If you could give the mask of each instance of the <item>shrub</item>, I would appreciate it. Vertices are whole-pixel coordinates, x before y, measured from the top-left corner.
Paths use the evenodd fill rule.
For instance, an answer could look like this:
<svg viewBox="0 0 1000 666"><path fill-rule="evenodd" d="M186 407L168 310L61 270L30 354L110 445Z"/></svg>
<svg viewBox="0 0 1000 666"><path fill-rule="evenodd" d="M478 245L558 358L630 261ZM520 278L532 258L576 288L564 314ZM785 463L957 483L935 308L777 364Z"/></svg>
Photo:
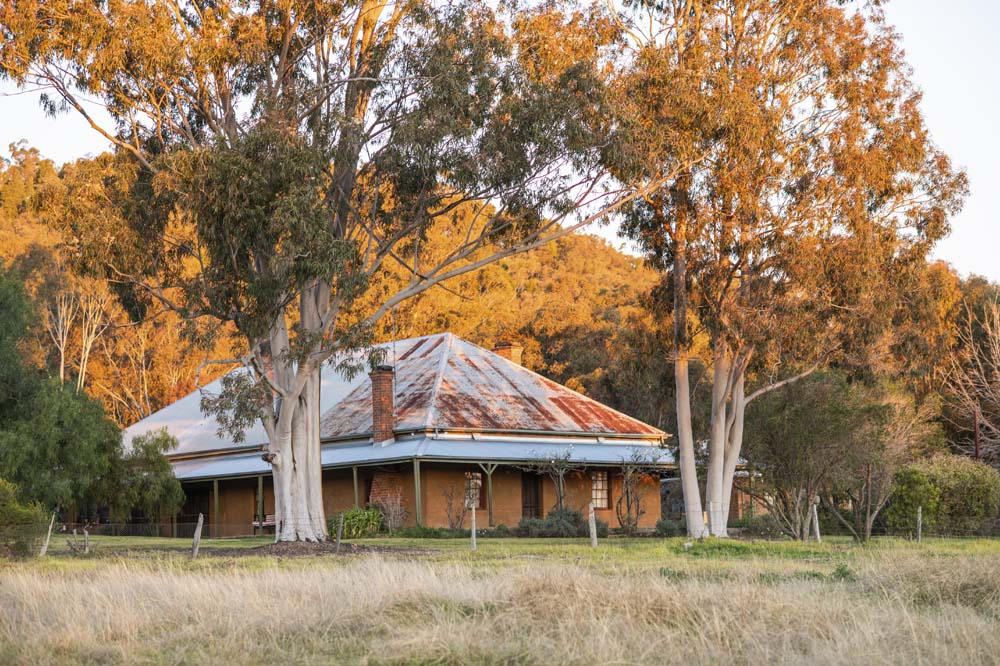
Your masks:
<svg viewBox="0 0 1000 666"><path fill-rule="evenodd" d="M981 530L988 521L995 518L1000 507L1000 473L988 465L964 456L941 454L908 468L923 472L930 484L938 490L938 502L931 512L926 505L923 511L925 521L938 526L941 530L968 533ZM903 495L899 499L901 503L914 500ZM903 512L909 508L904 505L898 511Z"/></svg>
<svg viewBox="0 0 1000 666"><path fill-rule="evenodd" d="M469 530L421 526L400 528L396 533L396 536L407 538L425 538L436 539L459 538L469 538Z"/></svg>
<svg viewBox="0 0 1000 666"><path fill-rule="evenodd" d="M18 487L12 483L0 478L0 556L11 556L22 557L36 553L45 530L45 512L40 504L20 502Z"/></svg>
<svg viewBox="0 0 1000 666"><path fill-rule="evenodd" d="M519 536L528 537L563 538L589 537L589 524L581 512L566 508L555 508L544 519L530 518L522 518L517 531ZM596 524L598 536L605 538L608 534L608 526L606 522L597 519Z"/></svg>
<svg viewBox="0 0 1000 666"><path fill-rule="evenodd" d="M894 479L890 502L885 513L888 529L895 533L912 533L916 531L916 516L918 507L922 507L923 525L928 528L933 526L937 517L940 500L940 490L933 482L925 470L917 466L911 466L897 472Z"/></svg>
<svg viewBox="0 0 1000 666"><path fill-rule="evenodd" d="M344 520L343 525L343 538L347 539L362 538L376 535L381 528L383 519L382 514L377 508L370 508L364 509L355 507L343 513ZM328 518L328 529L331 534L335 534L339 517L335 515Z"/></svg>
<svg viewBox="0 0 1000 666"><path fill-rule="evenodd" d="M675 522L667 518L662 518L655 524L655 534L659 537L673 537L678 536L680 532L679 527Z"/></svg>
<svg viewBox="0 0 1000 666"><path fill-rule="evenodd" d="M769 539L775 539L783 537L783 532L774 518L768 515L756 516L748 520L743 532L744 536Z"/></svg>
<svg viewBox="0 0 1000 666"><path fill-rule="evenodd" d="M520 520L517 530L518 537L530 537L534 538L543 536L542 532L543 526L543 520L538 518L524 517Z"/></svg>
<svg viewBox="0 0 1000 666"><path fill-rule="evenodd" d="M509 527L502 523L497 525L493 532L494 532L493 536L498 537L509 537L512 535L512 531Z"/></svg>

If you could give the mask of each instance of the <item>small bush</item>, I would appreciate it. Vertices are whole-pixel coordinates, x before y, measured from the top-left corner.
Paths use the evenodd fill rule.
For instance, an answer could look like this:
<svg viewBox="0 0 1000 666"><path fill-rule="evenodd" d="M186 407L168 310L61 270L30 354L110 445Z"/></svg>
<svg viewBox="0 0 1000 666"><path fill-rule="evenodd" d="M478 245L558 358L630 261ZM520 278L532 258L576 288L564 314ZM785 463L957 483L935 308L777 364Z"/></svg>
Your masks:
<svg viewBox="0 0 1000 666"><path fill-rule="evenodd" d="M370 508L364 509L355 507L343 513L344 520L342 537L346 539L364 538L377 535L382 526L383 518L382 513L376 508ZM335 534L339 517L335 515L328 518L328 530L331 535Z"/></svg>
<svg viewBox="0 0 1000 666"><path fill-rule="evenodd" d="M655 531L656 536L661 537L674 537L679 535L680 531L679 526L673 521L667 518L663 518L656 522Z"/></svg>
<svg viewBox="0 0 1000 666"><path fill-rule="evenodd" d="M923 527L928 528L933 527L938 511L941 490L932 482L926 471L916 466L912 466L895 473L890 503L885 512L887 526L894 534L906 534L916 532L917 513L918 507L923 507L922 511Z"/></svg>
<svg viewBox="0 0 1000 666"><path fill-rule="evenodd" d="M746 526L743 531L743 535L750 537L768 539L776 539L784 537L782 531L773 517L766 515L762 516L756 516L748 520Z"/></svg>
<svg viewBox="0 0 1000 666"><path fill-rule="evenodd" d="M857 580L855 573L845 564L841 563L835 569L831 575L831 579L841 582L853 582Z"/></svg>
<svg viewBox="0 0 1000 666"><path fill-rule="evenodd" d="M512 535L512 531L509 527L502 523L493 530L493 536L498 537L509 537Z"/></svg>
<svg viewBox="0 0 1000 666"><path fill-rule="evenodd" d="M589 537L589 524L581 512L566 508L561 509L553 509L544 519L530 518L522 518L517 529L518 536L527 537L562 538ZM597 519L596 526L598 537L607 537L609 530L607 523Z"/></svg>
<svg viewBox="0 0 1000 666"><path fill-rule="evenodd" d="M983 529L987 522L995 518L1000 507L1000 473L988 465L964 456L942 454L913 465L898 476L892 499L893 504L898 506L889 509L897 526L904 525L908 514L916 515L915 503L934 499L934 493L926 485L937 489L937 502L929 501L930 506L924 505L924 525L934 525L944 532L957 532L966 534ZM922 473L927 480L925 485L917 472Z"/></svg>
<svg viewBox="0 0 1000 666"><path fill-rule="evenodd" d="M517 530L517 535L520 537L526 537L535 538L543 536L542 532L543 526L543 520L538 518L524 517L520 521Z"/></svg>
<svg viewBox="0 0 1000 666"><path fill-rule="evenodd" d="M20 500L17 485L0 478L0 556L8 556L21 557L36 554L45 530L45 511L38 503L25 503Z"/></svg>
<svg viewBox="0 0 1000 666"><path fill-rule="evenodd" d="M417 526L401 528L396 532L396 536L404 538L421 538L436 539L469 538L469 530L463 529L454 529L437 527Z"/></svg>

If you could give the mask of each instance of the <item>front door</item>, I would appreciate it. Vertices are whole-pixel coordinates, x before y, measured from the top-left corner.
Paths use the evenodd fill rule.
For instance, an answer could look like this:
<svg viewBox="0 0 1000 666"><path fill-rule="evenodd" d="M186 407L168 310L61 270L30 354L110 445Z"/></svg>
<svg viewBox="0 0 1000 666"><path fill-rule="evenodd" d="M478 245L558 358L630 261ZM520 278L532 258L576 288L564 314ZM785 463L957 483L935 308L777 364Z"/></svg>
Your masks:
<svg viewBox="0 0 1000 666"><path fill-rule="evenodd" d="M522 472L522 516L526 518L541 518L541 478L539 475Z"/></svg>

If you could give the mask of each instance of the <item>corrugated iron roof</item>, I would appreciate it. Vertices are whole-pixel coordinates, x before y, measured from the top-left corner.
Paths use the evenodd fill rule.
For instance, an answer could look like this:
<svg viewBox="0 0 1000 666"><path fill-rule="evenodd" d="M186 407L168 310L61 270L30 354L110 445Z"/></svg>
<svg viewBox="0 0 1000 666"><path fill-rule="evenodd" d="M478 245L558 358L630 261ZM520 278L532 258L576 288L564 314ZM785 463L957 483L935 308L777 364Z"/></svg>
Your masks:
<svg viewBox="0 0 1000 666"><path fill-rule="evenodd" d="M447 333L383 344L387 353L386 362L395 367L396 431L433 430L482 430L486 431L576 433L664 437L664 432L552 381L494 353ZM371 382L366 379L321 416L321 437L328 438L370 434L372 429Z"/></svg>
<svg viewBox="0 0 1000 666"><path fill-rule="evenodd" d="M530 437L476 436L469 433L462 435L436 436L432 434L401 437L392 445L380 446L360 442L325 444L322 448L322 467L328 468L401 462L419 458L424 461L483 461L515 463L541 460L564 455L573 463L600 465L617 465L637 457L651 465L669 466L674 462L670 451L645 441L627 439L598 443L595 437L572 439L541 436ZM270 474L271 466L262 460L260 452L241 451L226 455L177 460L172 462L175 475L182 480L189 480Z"/></svg>
<svg viewBox="0 0 1000 666"><path fill-rule="evenodd" d="M615 436L634 435L653 441L664 436L664 432L614 410L449 333L445 333L382 344L387 362L396 366L396 390L397 432L425 430L528 432L544 436L566 433ZM170 456L186 456L218 451L220 455L235 454L234 443L227 435L219 436L219 424L214 416L202 414L200 406L201 395L198 390L124 430L126 447L134 437L163 427L180 442ZM371 436L371 382L364 372L348 380L327 365L321 371L321 436L325 439ZM245 435L245 445L266 445L266 434L258 422ZM216 380L203 389L210 394L221 392L221 380Z"/></svg>

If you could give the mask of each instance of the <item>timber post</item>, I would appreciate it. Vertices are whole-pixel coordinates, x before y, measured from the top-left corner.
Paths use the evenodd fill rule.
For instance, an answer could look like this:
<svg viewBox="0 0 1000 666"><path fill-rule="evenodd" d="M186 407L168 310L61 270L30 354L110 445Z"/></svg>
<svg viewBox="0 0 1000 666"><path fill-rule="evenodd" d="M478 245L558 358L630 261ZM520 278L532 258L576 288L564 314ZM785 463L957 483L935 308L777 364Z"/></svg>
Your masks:
<svg viewBox="0 0 1000 666"><path fill-rule="evenodd" d="M213 518L210 533L213 538L217 538L220 536L219 529L219 486L218 479L213 479Z"/></svg>
<svg viewBox="0 0 1000 666"><path fill-rule="evenodd" d="M197 524L194 533L192 547L192 559L197 559L202 533L204 515L199 513Z"/></svg>
<svg viewBox="0 0 1000 666"><path fill-rule="evenodd" d="M812 519L814 530L815 538L817 543L821 543L821 537L818 516L817 504L815 501L812 505Z"/></svg>
<svg viewBox="0 0 1000 666"><path fill-rule="evenodd" d="M921 542L922 538L922 504L917 509L917 522L916 524L917 528L917 542Z"/></svg>
<svg viewBox="0 0 1000 666"><path fill-rule="evenodd" d="M338 520L336 533L335 548L335 552L339 553L340 549L343 530L344 514L342 511L339 515Z"/></svg>
<svg viewBox="0 0 1000 666"><path fill-rule="evenodd" d="M490 528L495 527L493 493L492 476L498 466L498 463L485 464L481 463L477 463L486 475L487 501L488 507L488 524Z"/></svg>
<svg viewBox="0 0 1000 666"><path fill-rule="evenodd" d="M595 510L594 504L592 500L589 504L588 518L591 547L597 548L598 544L598 538L597 534Z"/></svg>
<svg viewBox="0 0 1000 666"><path fill-rule="evenodd" d="M420 471L420 460L415 458L413 461L414 487L415 501L415 521L417 526L422 526L422 497Z"/></svg>
<svg viewBox="0 0 1000 666"><path fill-rule="evenodd" d="M473 552L477 551L477 537L476 533L477 529L476 524L476 504L472 502L471 511L470 548Z"/></svg>
<svg viewBox="0 0 1000 666"><path fill-rule="evenodd" d="M264 494L263 475L258 475L257 503L258 523L261 527L261 532L263 532L263 525L265 521ZM256 535L256 528L253 533Z"/></svg>
<svg viewBox="0 0 1000 666"><path fill-rule="evenodd" d="M354 508L360 508L359 497L358 469L356 465L352 467L353 485Z"/></svg>
<svg viewBox="0 0 1000 666"><path fill-rule="evenodd" d="M49 545L52 531L56 515L57 514L53 513L50 520L50 525L49 523L47 534L39 553L39 557L46 556Z"/></svg>

